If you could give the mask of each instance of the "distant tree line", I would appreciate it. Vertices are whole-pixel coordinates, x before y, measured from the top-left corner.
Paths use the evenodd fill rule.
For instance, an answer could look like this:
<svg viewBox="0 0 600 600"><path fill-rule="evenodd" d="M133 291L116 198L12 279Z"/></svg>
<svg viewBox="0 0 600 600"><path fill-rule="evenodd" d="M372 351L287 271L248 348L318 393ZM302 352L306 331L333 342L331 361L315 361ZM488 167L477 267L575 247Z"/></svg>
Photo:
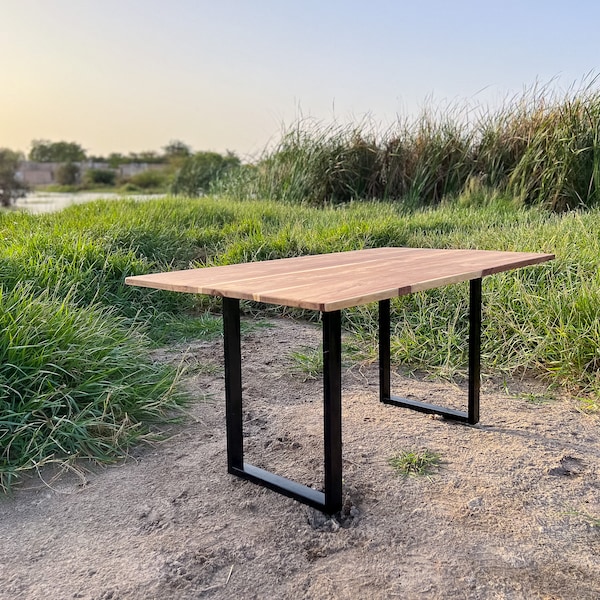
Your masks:
<svg viewBox="0 0 600 600"><path fill-rule="evenodd" d="M166 163L175 158L185 158L192 154L191 148L182 141L174 140L165 146L162 154L154 151L132 152L127 155L119 153L112 153L105 157L92 155L88 156L83 147L79 143L62 141L54 142L46 140L34 140L28 156L29 160L37 162L52 162L61 163L89 161L108 163L111 167L115 168L122 164L135 163L153 163L157 164Z"/></svg>
<svg viewBox="0 0 600 600"><path fill-rule="evenodd" d="M28 156L29 160L36 162L54 162L59 163L78 162L86 160L86 152L79 144L72 142L52 142L44 140L34 140Z"/></svg>
<svg viewBox="0 0 600 600"><path fill-rule="evenodd" d="M126 154L112 153L105 157L89 155L79 143L63 141L56 142L38 139L33 141L27 157L30 161L42 163L59 163L54 172L56 184L74 189L121 185L126 191L149 190L164 190L175 194L195 196L207 192L211 184L233 169L241 165L240 159L232 152L221 154L209 151L193 152L190 146L179 140L173 140L162 148L162 152L148 151ZM27 193L28 187L18 176L19 164L26 158L23 154L7 149L0 149L0 205L8 206ZM128 164L144 164L157 165L151 170L145 170L128 177L119 177L119 167Z"/></svg>

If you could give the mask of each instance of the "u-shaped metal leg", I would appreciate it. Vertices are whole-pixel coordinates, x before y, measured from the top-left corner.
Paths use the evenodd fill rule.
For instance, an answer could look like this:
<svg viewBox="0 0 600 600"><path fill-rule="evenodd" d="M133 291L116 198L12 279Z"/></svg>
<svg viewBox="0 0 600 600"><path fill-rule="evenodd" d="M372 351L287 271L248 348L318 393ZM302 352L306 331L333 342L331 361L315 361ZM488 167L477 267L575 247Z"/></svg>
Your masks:
<svg viewBox="0 0 600 600"><path fill-rule="evenodd" d="M226 409L228 472L263 486L311 506L328 514L332 514L342 509L342 443L341 420L341 311L322 313L324 374L324 493L244 462L243 455L242 376L239 299L223 298L223 309Z"/></svg>
<svg viewBox="0 0 600 600"><path fill-rule="evenodd" d="M442 415L446 418L468 423L475 424L480 420L480 371L481 335L482 278L470 280L469 333L469 363L468 404L466 412L447 408L440 406L402 398L391 395L390 376L390 300L383 300L379 302L379 358L380 400L384 403L408 408L426 413Z"/></svg>

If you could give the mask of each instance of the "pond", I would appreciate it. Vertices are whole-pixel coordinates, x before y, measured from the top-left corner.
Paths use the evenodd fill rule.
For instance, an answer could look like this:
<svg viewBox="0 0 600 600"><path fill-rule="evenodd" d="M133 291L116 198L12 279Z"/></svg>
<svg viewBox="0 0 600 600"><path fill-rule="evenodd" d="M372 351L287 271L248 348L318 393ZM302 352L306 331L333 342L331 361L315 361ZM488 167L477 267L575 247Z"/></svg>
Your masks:
<svg viewBox="0 0 600 600"><path fill-rule="evenodd" d="M15 204L16 209L21 209L33 214L38 214L58 211L72 205L88 202L99 199L115 199L132 198L138 200L142 200L154 198L159 198L165 196L160 194L133 194L125 196L124 195L108 192L91 192L69 193L41 192L32 192L25 197L18 200Z"/></svg>

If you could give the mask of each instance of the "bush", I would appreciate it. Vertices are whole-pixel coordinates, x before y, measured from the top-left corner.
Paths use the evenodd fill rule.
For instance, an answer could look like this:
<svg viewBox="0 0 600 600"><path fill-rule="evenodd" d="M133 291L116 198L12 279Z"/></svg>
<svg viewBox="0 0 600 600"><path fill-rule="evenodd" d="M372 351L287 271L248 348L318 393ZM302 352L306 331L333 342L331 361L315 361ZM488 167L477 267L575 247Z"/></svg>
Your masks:
<svg viewBox="0 0 600 600"><path fill-rule="evenodd" d="M132 189L139 189L143 190L152 189L159 189L164 187L167 184L168 174L162 170L148 169L132 176L127 179L127 184L135 187Z"/></svg>
<svg viewBox="0 0 600 600"><path fill-rule="evenodd" d="M80 175L80 169L78 165L72 162L67 162L59 166L56 172L56 180L59 185L74 185L78 182Z"/></svg>
<svg viewBox="0 0 600 600"><path fill-rule="evenodd" d="M20 158L19 154L8 149L0 148L0 206L10 206L14 200L24 196L28 189L26 185L16 177Z"/></svg>
<svg viewBox="0 0 600 600"><path fill-rule="evenodd" d="M114 186L116 181L116 171L108 169L90 169L85 172L84 178L85 184L98 185L103 185Z"/></svg>
<svg viewBox="0 0 600 600"><path fill-rule="evenodd" d="M181 169L176 174L171 187L171 193L178 195L197 196L201 195L209 190L210 186L226 173L240 166L240 159L231 152L224 156L218 153L212 152L199 152L185 160Z"/></svg>

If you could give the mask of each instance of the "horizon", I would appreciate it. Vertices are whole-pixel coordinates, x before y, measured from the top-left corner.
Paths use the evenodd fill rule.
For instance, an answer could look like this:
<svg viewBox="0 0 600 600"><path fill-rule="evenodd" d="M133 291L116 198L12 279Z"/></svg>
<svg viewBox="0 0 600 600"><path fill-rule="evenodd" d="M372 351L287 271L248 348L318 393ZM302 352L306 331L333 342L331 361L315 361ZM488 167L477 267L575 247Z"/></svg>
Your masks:
<svg viewBox="0 0 600 600"><path fill-rule="evenodd" d="M58 0L50 6L40 0L23 0L0 8L0 52L7 58L0 70L4 89L0 97L0 146L28 154L33 140L77 142L92 156L159 151L173 140L180 140L196 151L234 152L245 161L259 155L289 127L304 118L326 124L372 123L378 130L390 127L398 118L416 118L425 107L439 108L469 105L493 110L537 85L559 95L590 81L595 90L599 44L595 30L600 6L588 1L565 4L554 2L507 3L487 7L470 0L449 5L438 0L423 6L399 6L392 1L376 0L367 7L356 1L305 2L301 5L285 5L269 0L251 4L232 0L215 3L182 0L171 6L159 0L118 2L113 0L98 4Z"/></svg>

